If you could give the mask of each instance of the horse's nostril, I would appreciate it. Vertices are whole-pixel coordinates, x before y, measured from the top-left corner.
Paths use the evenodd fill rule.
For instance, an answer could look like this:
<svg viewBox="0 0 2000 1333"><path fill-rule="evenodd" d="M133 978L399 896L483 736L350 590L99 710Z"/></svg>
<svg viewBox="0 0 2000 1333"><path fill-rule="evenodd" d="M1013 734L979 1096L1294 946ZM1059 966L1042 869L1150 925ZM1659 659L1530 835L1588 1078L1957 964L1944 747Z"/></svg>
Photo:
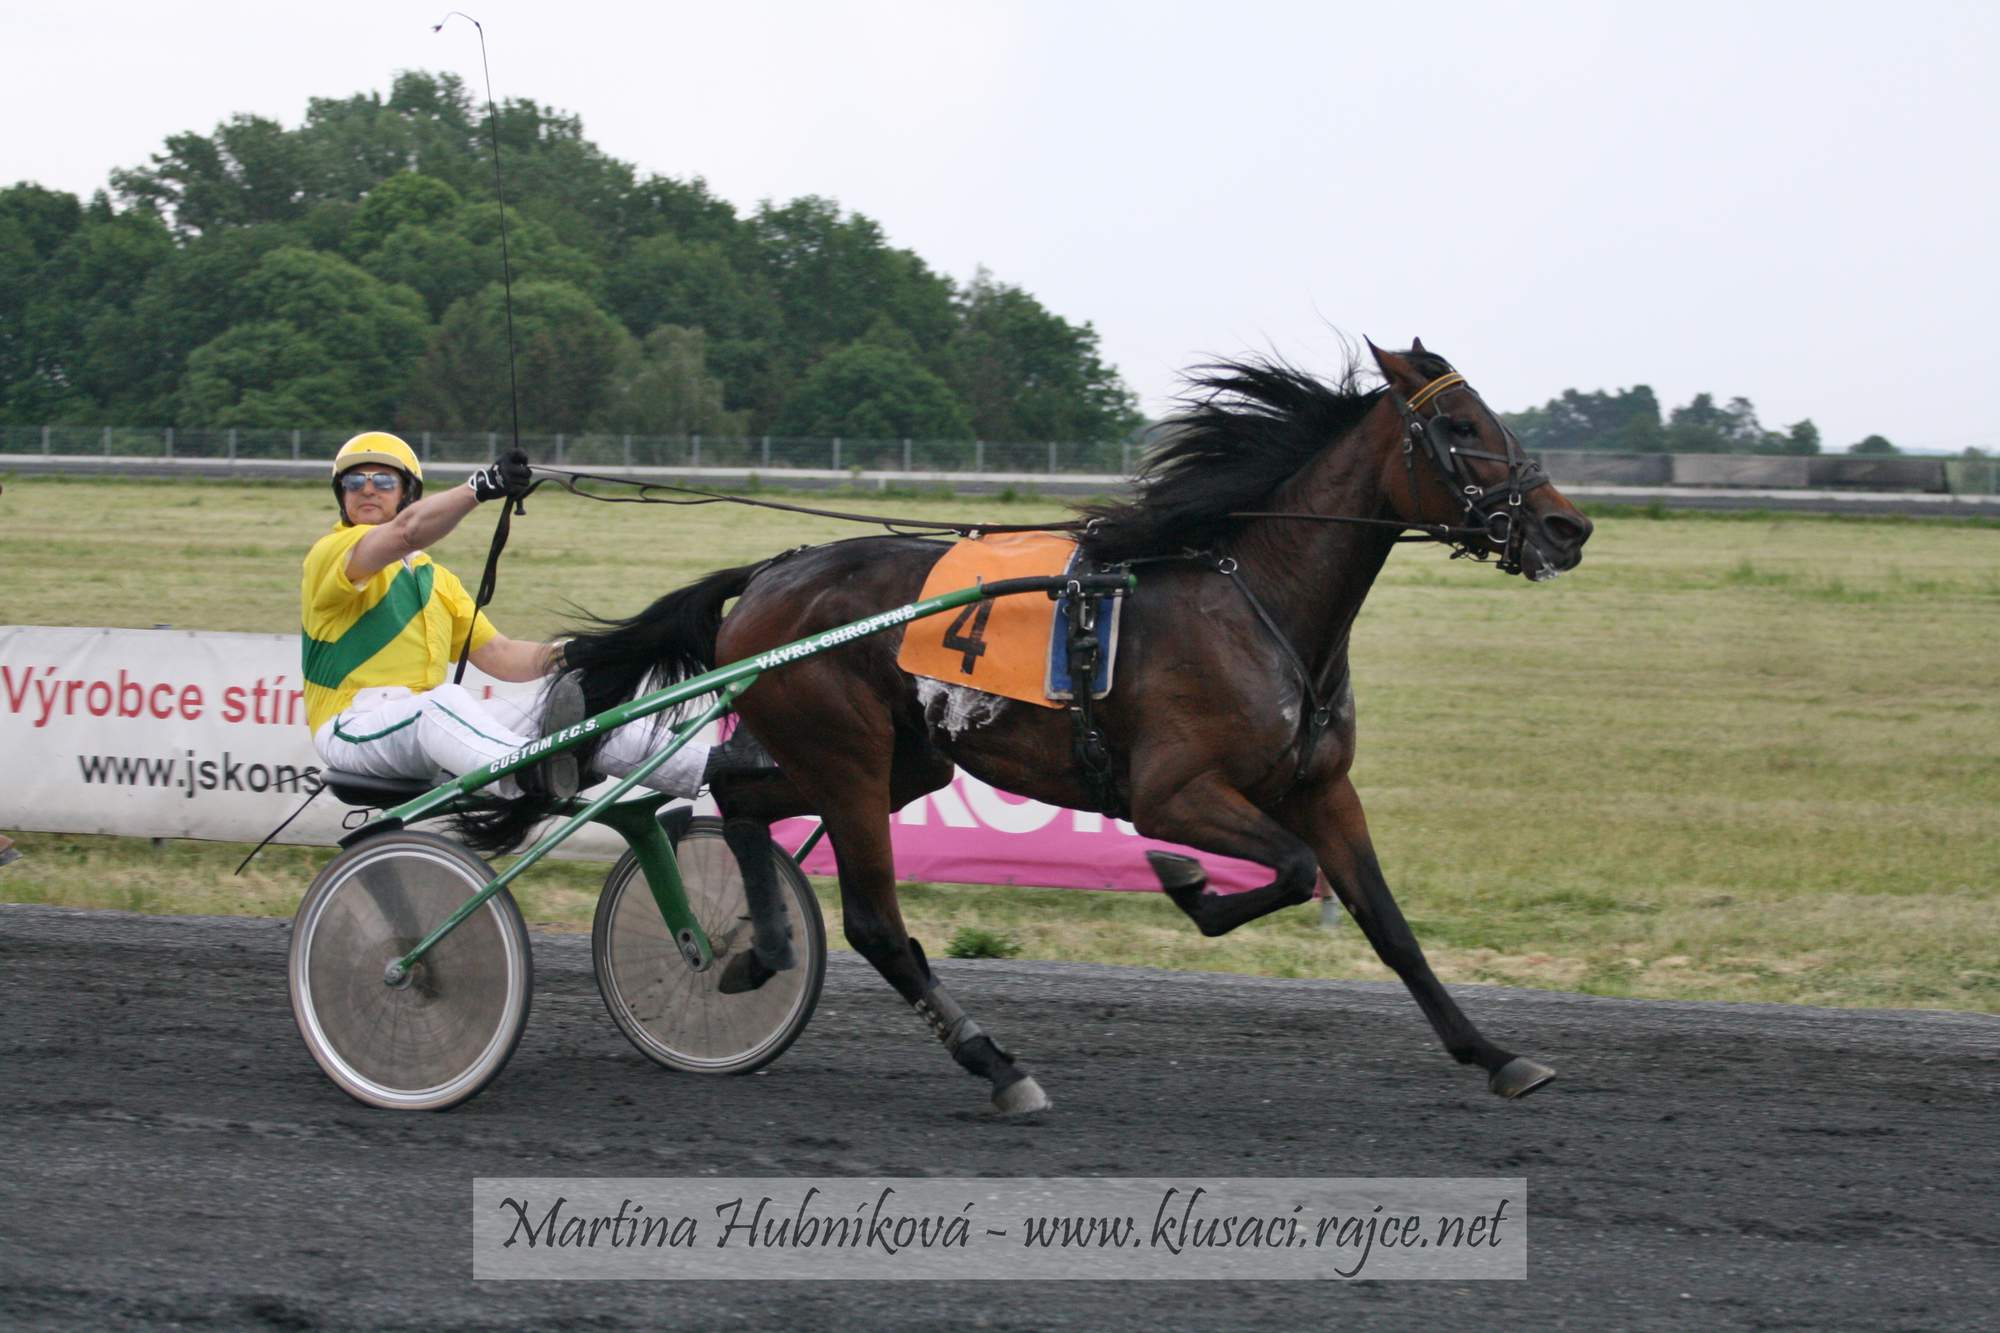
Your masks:
<svg viewBox="0 0 2000 1333"><path fill-rule="evenodd" d="M1544 526L1556 541L1572 548L1580 547L1591 535L1592 525L1588 519L1581 515L1556 514L1544 518Z"/></svg>

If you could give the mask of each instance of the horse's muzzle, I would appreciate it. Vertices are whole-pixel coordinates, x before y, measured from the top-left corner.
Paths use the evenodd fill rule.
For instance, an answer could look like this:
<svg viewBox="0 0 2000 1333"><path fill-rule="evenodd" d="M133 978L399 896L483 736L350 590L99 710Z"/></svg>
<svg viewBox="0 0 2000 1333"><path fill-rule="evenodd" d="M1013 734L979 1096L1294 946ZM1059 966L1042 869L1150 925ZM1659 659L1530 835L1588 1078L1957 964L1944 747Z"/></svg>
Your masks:
<svg viewBox="0 0 2000 1333"><path fill-rule="evenodd" d="M1535 581L1545 581L1574 568L1581 562L1582 548L1592 534L1593 526L1588 518L1573 509L1568 511L1536 516L1527 535L1527 557L1522 563L1522 572Z"/></svg>

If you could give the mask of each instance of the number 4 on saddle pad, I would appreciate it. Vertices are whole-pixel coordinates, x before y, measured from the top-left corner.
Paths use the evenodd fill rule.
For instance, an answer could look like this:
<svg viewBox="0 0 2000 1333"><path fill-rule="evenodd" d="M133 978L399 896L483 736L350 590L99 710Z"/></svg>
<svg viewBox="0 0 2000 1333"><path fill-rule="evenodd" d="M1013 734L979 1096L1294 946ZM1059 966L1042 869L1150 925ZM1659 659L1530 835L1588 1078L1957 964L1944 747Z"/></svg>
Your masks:
<svg viewBox="0 0 2000 1333"><path fill-rule="evenodd" d="M897 665L912 674L1050 708L1067 706L1074 688L1069 667L1065 603L1037 595L1017 595L972 603L955 614L914 621L906 629ZM1080 555L1073 539L1049 533L1009 533L956 542L928 573L921 596L927 597L975 584L1028 576L1055 576L1069 573ZM1105 598L1098 631L1103 647L1091 689L1092 698L1103 698L1111 688L1122 598Z"/></svg>

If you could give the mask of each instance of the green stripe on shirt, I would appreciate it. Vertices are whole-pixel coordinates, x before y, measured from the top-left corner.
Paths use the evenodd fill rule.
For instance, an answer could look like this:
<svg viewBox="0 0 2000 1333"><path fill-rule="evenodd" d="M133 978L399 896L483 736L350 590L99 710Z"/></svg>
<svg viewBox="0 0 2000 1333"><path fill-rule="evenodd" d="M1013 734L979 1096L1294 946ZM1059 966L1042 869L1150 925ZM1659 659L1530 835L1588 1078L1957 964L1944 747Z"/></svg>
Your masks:
<svg viewBox="0 0 2000 1333"><path fill-rule="evenodd" d="M400 570L384 596L335 641L317 640L302 630L302 668L306 681L329 689L339 689L346 677L394 641L409 623L421 615L433 592L433 566L428 563Z"/></svg>

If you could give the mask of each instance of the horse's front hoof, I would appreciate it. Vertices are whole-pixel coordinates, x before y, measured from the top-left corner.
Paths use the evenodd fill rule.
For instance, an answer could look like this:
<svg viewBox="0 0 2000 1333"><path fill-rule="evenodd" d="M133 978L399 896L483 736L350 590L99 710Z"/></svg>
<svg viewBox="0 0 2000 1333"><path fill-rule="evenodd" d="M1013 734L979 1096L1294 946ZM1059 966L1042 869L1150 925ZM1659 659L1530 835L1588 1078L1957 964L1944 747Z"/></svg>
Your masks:
<svg viewBox="0 0 2000 1333"><path fill-rule="evenodd" d="M1531 1094L1555 1078L1556 1070L1527 1058L1517 1056L1491 1074L1489 1081L1490 1092L1510 1100L1516 1100Z"/></svg>
<svg viewBox="0 0 2000 1333"><path fill-rule="evenodd" d="M744 994L759 989L776 975L776 971L766 964L751 950L731 956L724 966L718 978L717 988L720 993L729 995Z"/></svg>
<svg viewBox="0 0 2000 1333"><path fill-rule="evenodd" d="M996 1092L993 1097L993 1104L999 1115L1018 1116L1049 1109L1052 1103L1033 1076L1024 1076Z"/></svg>

